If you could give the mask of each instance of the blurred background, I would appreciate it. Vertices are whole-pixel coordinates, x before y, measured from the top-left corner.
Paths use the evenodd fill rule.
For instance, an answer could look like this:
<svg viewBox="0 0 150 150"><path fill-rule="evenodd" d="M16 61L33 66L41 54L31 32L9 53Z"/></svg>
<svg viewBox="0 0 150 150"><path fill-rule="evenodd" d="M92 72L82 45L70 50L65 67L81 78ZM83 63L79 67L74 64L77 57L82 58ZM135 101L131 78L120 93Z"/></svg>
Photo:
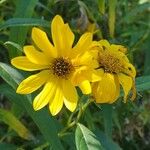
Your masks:
<svg viewBox="0 0 150 150"><path fill-rule="evenodd" d="M22 54L21 49L23 45L31 43L31 39L30 36L32 27L37 26L47 31L49 37L51 40L50 27L50 23L52 19L56 14L60 14L64 18L65 22L68 22L76 36L77 41L78 37L85 32L93 32L95 40L106 39L113 43L123 45L129 50L127 54L131 62L135 65L137 72L137 77L140 77L137 83L148 82L143 86L139 84L136 100L133 102L129 101L125 104L123 103L121 98L114 104L111 107L108 120L103 119L103 112L95 105L91 105L86 111L81 120L87 127L98 134L100 132L99 129L103 131L106 126L112 130L112 137L105 140L101 143L105 144L108 150L116 149L133 150L150 150L150 85L150 17L150 0L80 0L82 1L74 0L0 0L0 61L5 63L10 64L10 59L14 57ZM40 150L47 148L48 144L44 142L44 140L35 124L31 118L22 108L17 102L18 98L8 87L4 81L0 78L0 149L36 149ZM63 109L63 113L56 117L61 124L65 124L65 120L68 116L68 112ZM18 119L19 123L25 125L26 129L20 127L20 130L24 130L29 134L25 137L24 134L17 130ZM75 147L70 145L64 137L62 140L67 149L75 149ZM103 140L105 135L101 134L100 139ZM111 126L106 125L110 124Z"/></svg>

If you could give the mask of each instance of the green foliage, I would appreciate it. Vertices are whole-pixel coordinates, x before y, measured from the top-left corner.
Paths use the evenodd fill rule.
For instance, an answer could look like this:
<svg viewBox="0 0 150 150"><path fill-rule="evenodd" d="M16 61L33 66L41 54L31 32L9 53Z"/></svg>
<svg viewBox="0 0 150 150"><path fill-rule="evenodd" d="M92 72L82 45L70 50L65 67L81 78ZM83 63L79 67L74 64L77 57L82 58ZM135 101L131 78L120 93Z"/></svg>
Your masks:
<svg viewBox="0 0 150 150"><path fill-rule="evenodd" d="M0 121L2 121L8 125L9 125L10 128L17 132L19 136L27 140L33 140L34 138L32 134L30 132L17 118L10 112L3 109L0 109Z"/></svg>
<svg viewBox="0 0 150 150"><path fill-rule="evenodd" d="M99 150L104 150L99 141L98 141L96 136L91 131L81 124L78 124L77 127L75 135L76 143L77 150L92 150L90 149Z"/></svg>
<svg viewBox="0 0 150 150"><path fill-rule="evenodd" d="M28 149L42 150L46 149L57 150L61 150L65 149L72 150L119 150L123 149L134 150L148 150L150 146L149 138L150 132L150 73L150 17L149 13L150 9L150 3L147 1L142 3L142 0L129 1L129 0L120 1L114 0L63 0L0 0L0 75L1 79L0 90L0 150L7 150L19 149L23 150ZM88 30L88 26L93 24L97 27L94 33L94 40L98 40L105 38L109 40L113 43L120 44L128 47L128 56L131 62L135 65L137 72L136 82L137 96L135 101L124 104L121 97L113 104L95 104L88 98L91 96L84 96L79 90L80 102L78 108L75 112L71 113L64 108L58 117L52 117L49 113L47 107L36 112L33 110L32 103L33 98L37 93L30 95L20 95L16 93L16 89L20 83L28 73L24 74L18 71L8 64L11 58L22 54L23 45L31 43L31 28L37 26L46 30L51 40L50 29L50 23L52 19L56 14L60 14L64 18L65 22L68 22L75 34L77 40L80 35Z"/></svg>

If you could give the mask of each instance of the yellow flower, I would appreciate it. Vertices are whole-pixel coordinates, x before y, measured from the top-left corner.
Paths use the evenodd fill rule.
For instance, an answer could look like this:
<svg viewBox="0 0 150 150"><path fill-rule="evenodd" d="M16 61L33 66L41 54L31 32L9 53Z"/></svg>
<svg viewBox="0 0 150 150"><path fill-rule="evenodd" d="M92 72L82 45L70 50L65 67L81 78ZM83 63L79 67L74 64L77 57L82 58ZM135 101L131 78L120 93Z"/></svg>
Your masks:
<svg viewBox="0 0 150 150"><path fill-rule="evenodd" d="M25 56L20 56L12 59L11 63L17 68L27 71L40 71L33 75L22 81L17 89L17 93L24 94L28 94L33 92L38 89L44 85L42 90L35 98L33 102L33 106L35 110L38 110L49 104L49 108L52 115L56 115L61 109L64 103L67 108L71 111L74 111L77 105L78 99L77 92L75 86L79 86L84 94L88 94L91 93L91 88L90 81L97 81L99 78L94 70L97 65L97 63L93 61L91 56L88 51L92 42L92 33L87 33L83 34L76 45L72 48L74 40L74 35L71 30L68 24L65 24L60 15L56 15L52 21L51 28L53 45L49 40L45 32L35 27L32 30L32 35L33 45L24 46L23 51L24 49Z"/></svg>
<svg viewBox="0 0 150 150"><path fill-rule="evenodd" d="M114 45L113 43L111 46L107 40L100 40L98 43L98 47L94 47L98 50L96 58L97 59L99 63L99 67L97 69L97 73L98 71L100 78L101 76L101 80L98 82L93 83L93 88L92 86L93 92L93 94L95 98L97 103L112 103L118 99L120 92L120 85L122 86L124 93L124 102L126 102L129 92L132 88L133 96L132 94L132 99L134 99L136 95L135 84L135 80L136 72L134 67L129 61L126 55L125 56L126 48L120 45Z"/></svg>

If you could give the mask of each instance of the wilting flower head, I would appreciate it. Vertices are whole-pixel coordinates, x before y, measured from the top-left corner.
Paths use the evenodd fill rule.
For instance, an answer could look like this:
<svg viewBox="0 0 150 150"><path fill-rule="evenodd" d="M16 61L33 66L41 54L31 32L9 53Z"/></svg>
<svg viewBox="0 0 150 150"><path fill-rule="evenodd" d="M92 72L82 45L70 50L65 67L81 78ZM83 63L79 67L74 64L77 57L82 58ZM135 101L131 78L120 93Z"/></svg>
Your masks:
<svg viewBox="0 0 150 150"><path fill-rule="evenodd" d="M53 45L49 40L45 32L35 27L32 30L32 35L33 45L24 46L23 51L24 49L25 56L20 56L12 59L11 63L16 67L23 70L28 71L40 71L33 75L22 81L17 89L17 93L24 94L28 94L33 92L39 88L44 85L42 90L35 98L33 102L33 106L35 110L38 110L49 104L49 108L52 115L56 115L61 109L64 103L67 108L71 111L74 111L77 105L78 97L77 92L75 86L79 86L84 94L88 94L91 93L91 88L90 81L97 81L99 78L94 71L94 68L97 67L97 63L93 61L93 57L90 55L88 51L92 42L92 33L87 33L83 34L76 45L72 48L74 40L74 35L71 30L68 24L65 24L62 18L57 14L52 21L51 28Z"/></svg>
<svg viewBox="0 0 150 150"><path fill-rule="evenodd" d="M111 46L107 40L100 40L98 43L98 47L95 48L98 50L96 58L99 63L99 67L97 68L97 72L98 72L101 79L100 81L93 83L93 88L92 86L93 92L93 94L95 98L97 103L112 103L118 99L120 92L120 85L122 86L124 93L124 102L126 102L129 92L132 88L133 96L132 94L132 99L134 99L136 94L135 87L135 80L136 72L134 67L129 61L126 55L125 56L126 50L126 48L120 45L114 45L113 43Z"/></svg>

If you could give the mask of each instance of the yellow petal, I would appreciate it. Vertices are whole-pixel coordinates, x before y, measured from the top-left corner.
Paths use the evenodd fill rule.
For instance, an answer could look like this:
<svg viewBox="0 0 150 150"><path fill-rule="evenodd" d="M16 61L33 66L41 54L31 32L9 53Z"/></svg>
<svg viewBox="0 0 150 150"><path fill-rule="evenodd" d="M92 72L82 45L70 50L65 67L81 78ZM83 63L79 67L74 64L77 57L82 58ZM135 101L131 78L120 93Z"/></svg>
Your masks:
<svg viewBox="0 0 150 150"><path fill-rule="evenodd" d="M124 102L126 102L128 94L132 87L133 82L131 77L128 76L124 74L120 73L118 76L120 84L122 85L124 92Z"/></svg>
<svg viewBox="0 0 150 150"><path fill-rule="evenodd" d="M130 63L126 63L124 67L125 67L123 71L123 73L124 73L129 76L133 78L135 78L136 74L136 71L134 66Z"/></svg>
<svg viewBox="0 0 150 150"><path fill-rule="evenodd" d="M72 112L74 111L77 105L78 97L78 95L76 89L71 83L69 80L64 80L63 83L63 88L64 102L65 106Z"/></svg>
<svg viewBox="0 0 150 150"><path fill-rule="evenodd" d="M104 73L105 72L101 69L97 70L93 70L92 73L91 80L89 81L94 82L101 80Z"/></svg>
<svg viewBox="0 0 150 150"><path fill-rule="evenodd" d="M14 57L11 61L11 64L17 68L20 69L27 71L33 71L38 70L45 69L49 67L50 66L46 65L35 64L29 61L29 59L25 56L20 56L15 58Z"/></svg>
<svg viewBox="0 0 150 150"><path fill-rule="evenodd" d="M57 52L54 48L52 44L50 42L45 32L43 31L38 28L34 27L32 30L32 38L34 42L39 49L44 52L46 56L51 58L52 57L56 57L57 53Z"/></svg>
<svg viewBox="0 0 150 150"><path fill-rule="evenodd" d="M59 83L60 85L57 85L56 92L55 90L55 95L52 101L49 105L49 109L51 113L53 116L59 113L63 106L63 99L64 97L63 96L62 87L59 86L61 85L63 84Z"/></svg>
<svg viewBox="0 0 150 150"><path fill-rule="evenodd" d="M64 23L62 17L58 15L56 15L53 19L51 25L51 27L52 37L54 45L58 51L62 51L63 42L62 35L63 34L65 34L61 32L64 26Z"/></svg>
<svg viewBox="0 0 150 150"><path fill-rule="evenodd" d="M113 50L119 51L125 53L127 52L127 48L123 47L125 46L112 44L111 47L112 51Z"/></svg>
<svg viewBox="0 0 150 150"><path fill-rule="evenodd" d="M101 40L100 39L99 44L101 44L101 45L104 49L104 50L106 49L104 48L109 49L110 45L108 41L106 40Z"/></svg>
<svg viewBox="0 0 150 150"><path fill-rule="evenodd" d="M62 18L60 17L62 16L56 15L52 21L51 27L52 33L53 42L57 50L58 50L59 56L64 56L68 55L68 51L69 53L72 47L72 45L74 41L74 35L71 30L68 24L64 24L64 22Z"/></svg>
<svg viewBox="0 0 150 150"><path fill-rule="evenodd" d="M41 71L40 73L33 75L32 75L24 80L20 83L17 89L17 93L23 94L27 94L31 93L41 87L48 79L50 74L49 70L43 70L45 71Z"/></svg>
<svg viewBox="0 0 150 150"><path fill-rule="evenodd" d="M93 94L96 99L96 102L99 103L111 103L113 101L115 101L114 97L115 99L116 89L117 87L115 82L114 75L108 73L104 73L103 77L102 78L99 82L93 83L92 90L93 90Z"/></svg>
<svg viewBox="0 0 150 150"><path fill-rule="evenodd" d="M48 59L48 57L43 53L35 49L34 46L30 45L31 46L24 46L24 48L23 48L25 53L27 57L32 63L45 65L49 65L50 63L50 59Z"/></svg>
<svg viewBox="0 0 150 150"><path fill-rule="evenodd" d="M40 93L41 94L38 94L35 98L33 102L33 106L34 110L38 110L42 108L52 101L55 95L56 87L56 82L54 81L50 81L48 82L47 82L43 89Z"/></svg>
<svg viewBox="0 0 150 150"><path fill-rule="evenodd" d="M117 75L114 75L114 78L116 89L114 96L111 101L108 102L111 103L115 102L118 98L120 94L120 85L119 80Z"/></svg>
<svg viewBox="0 0 150 150"><path fill-rule="evenodd" d="M73 49L71 55L71 57L75 57L79 55L79 54L83 54L85 51L89 50L90 47L92 43L92 33L84 33L80 38L78 42Z"/></svg>
<svg viewBox="0 0 150 150"><path fill-rule="evenodd" d="M89 81L87 80L83 80L85 81L82 81L79 85L80 88L84 95L85 94L90 94L91 92L91 85Z"/></svg>
<svg viewBox="0 0 150 150"><path fill-rule="evenodd" d="M72 53L72 47L74 40L75 37L68 24L65 24L63 34L62 32L63 40L63 44L65 47L66 48L62 49L63 53L63 56L68 56L71 51Z"/></svg>

